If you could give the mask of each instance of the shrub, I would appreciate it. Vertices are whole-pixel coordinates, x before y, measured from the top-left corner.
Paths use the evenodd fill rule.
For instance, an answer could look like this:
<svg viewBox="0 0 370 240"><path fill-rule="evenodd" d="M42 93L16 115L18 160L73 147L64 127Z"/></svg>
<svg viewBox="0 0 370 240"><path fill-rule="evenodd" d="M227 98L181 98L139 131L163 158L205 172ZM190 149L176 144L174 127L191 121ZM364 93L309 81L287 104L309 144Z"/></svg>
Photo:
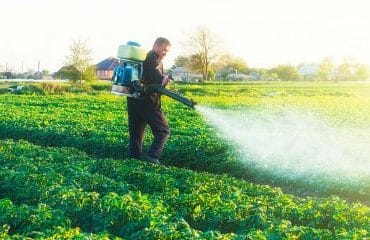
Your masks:
<svg viewBox="0 0 370 240"><path fill-rule="evenodd" d="M111 87L111 83L109 82L94 82L96 83L91 83L90 86L93 90L100 91L110 91Z"/></svg>
<svg viewBox="0 0 370 240"><path fill-rule="evenodd" d="M51 93L62 93L67 91L68 87L59 83L45 82L44 84L43 82L41 86L46 92Z"/></svg>

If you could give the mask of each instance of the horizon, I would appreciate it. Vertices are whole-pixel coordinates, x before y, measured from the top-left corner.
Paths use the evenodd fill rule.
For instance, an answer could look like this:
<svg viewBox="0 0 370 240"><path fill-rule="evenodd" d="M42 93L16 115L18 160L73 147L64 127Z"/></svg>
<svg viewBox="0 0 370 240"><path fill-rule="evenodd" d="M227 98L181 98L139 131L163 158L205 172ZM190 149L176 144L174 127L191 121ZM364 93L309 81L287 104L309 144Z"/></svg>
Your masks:
<svg viewBox="0 0 370 240"><path fill-rule="evenodd" d="M23 72L32 69L36 71L40 60L40 71L45 69L54 72L64 65L66 58L70 53L69 46L76 39L86 40L88 48L92 50L93 65L109 57L115 57L118 46L131 40L141 43L148 51L157 36L167 37L172 43L172 50L164 61L165 68L170 68L176 56L183 54L183 42L187 40L187 36L195 31L196 26L206 26L223 40L225 49L232 55L243 58L250 68L269 68L282 64L297 65L301 63L317 63L326 57L332 57L334 62L341 62L345 56L364 64L370 65L370 49L367 45L370 40L370 33L366 30L370 22L370 8L365 0L344 0L338 1L330 0L323 2L302 0L298 1L284 0L277 2L267 0L259 1L225 0L213 1L208 0L199 2L193 0L185 2L164 0L153 2L143 0L139 6L133 2L124 2L112 0L90 2L86 0L73 1L69 0L64 1L58 0L51 2L43 0L4 0L1 5L8 10L0 15L1 22L5 23L0 41L0 71L5 71L6 65L15 72L21 72L23 63ZM153 12L155 12L155 20L151 20Z"/></svg>

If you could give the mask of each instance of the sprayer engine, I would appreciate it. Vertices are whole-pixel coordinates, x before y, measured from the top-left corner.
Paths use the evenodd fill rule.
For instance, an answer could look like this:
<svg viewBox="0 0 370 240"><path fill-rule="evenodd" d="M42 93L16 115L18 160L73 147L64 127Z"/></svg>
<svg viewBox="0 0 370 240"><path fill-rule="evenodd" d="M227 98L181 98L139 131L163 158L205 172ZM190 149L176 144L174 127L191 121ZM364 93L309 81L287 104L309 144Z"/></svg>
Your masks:
<svg viewBox="0 0 370 240"><path fill-rule="evenodd" d="M113 85L112 86L111 93L122 96L135 97L139 97L138 93L134 94L135 92L131 90L133 82L138 82L142 79L143 67L143 61L145 60L146 54L145 49L141 48L139 43L134 42L130 41L125 45L119 45L117 57L121 60L121 65L115 68L112 80Z"/></svg>
<svg viewBox="0 0 370 240"><path fill-rule="evenodd" d="M141 48L139 44L131 41L124 45L119 46L117 57L121 59L121 65L115 68L112 80L113 85L112 86L111 93L121 96L133 97L138 99L143 97L147 94L154 93L159 93L170 97L192 108L193 108L196 103L192 100L185 97L175 92L166 89L163 85L159 84L155 84L144 86L142 85L141 81L143 73L143 62L146 57L146 53L145 49Z"/></svg>

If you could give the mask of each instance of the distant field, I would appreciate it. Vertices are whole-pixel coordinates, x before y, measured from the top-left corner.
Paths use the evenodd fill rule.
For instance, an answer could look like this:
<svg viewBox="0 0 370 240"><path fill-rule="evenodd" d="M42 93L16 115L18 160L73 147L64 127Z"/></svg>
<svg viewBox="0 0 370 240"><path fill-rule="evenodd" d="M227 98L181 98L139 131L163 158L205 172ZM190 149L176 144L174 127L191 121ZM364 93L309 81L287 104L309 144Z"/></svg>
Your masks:
<svg viewBox="0 0 370 240"><path fill-rule="evenodd" d="M86 237L91 233L93 238L120 237L127 239L246 239L292 239L358 239L369 237L370 174L368 153L370 126L370 83L335 83L297 82L259 83L242 83L174 84L171 88L197 101L200 105L195 111L166 97L163 104L171 129L171 134L162 159L170 168L158 167L127 159L126 150L128 141L126 99L108 94L109 84L101 82L78 93L48 85L29 88L25 93L0 94L0 158L3 167L0 173L0 236L17 236L62 238L66 236ZM144 144L146 148L152 139L149 133ZM307 195L314 198L300 198ZM281 187L283 191L272 187Z"/></svg>

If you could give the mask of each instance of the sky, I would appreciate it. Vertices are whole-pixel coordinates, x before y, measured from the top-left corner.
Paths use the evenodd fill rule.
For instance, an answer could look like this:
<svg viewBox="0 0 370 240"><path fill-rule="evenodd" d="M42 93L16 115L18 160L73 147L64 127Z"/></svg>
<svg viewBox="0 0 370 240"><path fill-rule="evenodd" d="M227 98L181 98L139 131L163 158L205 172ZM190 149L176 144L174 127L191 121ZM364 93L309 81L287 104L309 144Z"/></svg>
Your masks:
<svg viewBox="0 0 370 240"><path fill-rule="evenodd" d="M73 40L83 40L92 51L93 64L111 56L116 56L118 46L129 41L135 41L141 43L143 47L149 50L157 36L168 37L173 47L163 63L168 69L177 55L186 54L184 44L198 26L205 26L219 37L223 41L224 49L233 55L243 58L249 67L259 67L268 68L283 64L293 64L319 62L324 58L329 56L339 63L345 56L349 56L359 62L370 65L370 3L365 0L201 0L130 0L0 0L0 20L1 24L0 43L0 72L7 68L17 72L24 71L37 69L40 61L40 70L46 69L51 72L56 71L66 63L66 58L70 53L70 45Z"/></svg>

